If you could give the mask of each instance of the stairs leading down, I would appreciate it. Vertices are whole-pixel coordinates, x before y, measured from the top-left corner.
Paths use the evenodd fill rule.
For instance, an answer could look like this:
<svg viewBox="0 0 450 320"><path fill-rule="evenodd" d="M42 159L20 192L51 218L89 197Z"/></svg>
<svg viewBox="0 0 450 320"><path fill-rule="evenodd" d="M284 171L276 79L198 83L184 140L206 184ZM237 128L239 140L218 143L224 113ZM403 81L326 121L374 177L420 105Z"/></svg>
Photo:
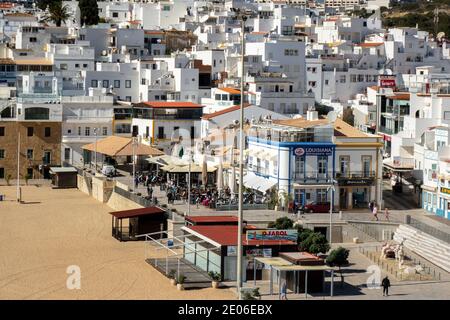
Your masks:
<svg viewBox="0 0 450 320"><path fill-rule="evenodd" d="M397 229L394 235L394 240L399 243L404 242L405 247L439 267L450 273L450 244L433 237L426 233L407 225L400 225Z"/></svg>

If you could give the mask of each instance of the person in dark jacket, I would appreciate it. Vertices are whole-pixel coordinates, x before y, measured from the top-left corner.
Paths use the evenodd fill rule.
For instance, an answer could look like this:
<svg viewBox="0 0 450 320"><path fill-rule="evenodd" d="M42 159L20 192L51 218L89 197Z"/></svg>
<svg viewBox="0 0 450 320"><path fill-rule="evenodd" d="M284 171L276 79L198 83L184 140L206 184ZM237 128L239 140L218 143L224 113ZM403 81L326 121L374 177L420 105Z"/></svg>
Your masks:
<svg viewBox="0 0 450 320"><path fill-rule="evenodd" d="M387 296L389 295L388 292L390 285L390 281L387 275L382 281L381 286L382 284L383 290L383 296Z"/></svg>

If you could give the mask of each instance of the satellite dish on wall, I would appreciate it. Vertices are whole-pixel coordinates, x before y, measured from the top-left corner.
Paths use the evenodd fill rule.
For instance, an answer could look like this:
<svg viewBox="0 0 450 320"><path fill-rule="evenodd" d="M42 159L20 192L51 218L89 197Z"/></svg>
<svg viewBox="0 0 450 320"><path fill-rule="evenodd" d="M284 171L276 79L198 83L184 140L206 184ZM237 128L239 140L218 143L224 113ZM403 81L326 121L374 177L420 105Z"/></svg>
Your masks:
<svg viewBox="0 0 450 320"><path fill-rule="evenodd" d="M334 111L330 111L329 113L328 111L327 118L328 122L330 123L334 123L336 121L337 117L336 112Z"/></svg>

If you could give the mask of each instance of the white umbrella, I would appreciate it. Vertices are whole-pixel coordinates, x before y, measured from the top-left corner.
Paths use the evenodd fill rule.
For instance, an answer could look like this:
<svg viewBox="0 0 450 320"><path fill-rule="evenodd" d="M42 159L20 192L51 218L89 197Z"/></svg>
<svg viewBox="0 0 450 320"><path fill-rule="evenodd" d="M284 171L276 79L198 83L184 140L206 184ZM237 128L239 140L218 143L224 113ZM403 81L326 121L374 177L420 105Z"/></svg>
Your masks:
<svg viewBox="0 0 450 320"><path fill-rule="evenodd" d="M223 188L223 168L222 159L220 159L219 168L218 166L217 175L217 188L220 195L220 193Z"/></svg>
<svg viewBox="0 0 450 320"><path fill-rule="evenodd" d="M207 179L207 172L208 172L206 159L206 155L203 156L202 173L202 184L206 189Z"/></svg>

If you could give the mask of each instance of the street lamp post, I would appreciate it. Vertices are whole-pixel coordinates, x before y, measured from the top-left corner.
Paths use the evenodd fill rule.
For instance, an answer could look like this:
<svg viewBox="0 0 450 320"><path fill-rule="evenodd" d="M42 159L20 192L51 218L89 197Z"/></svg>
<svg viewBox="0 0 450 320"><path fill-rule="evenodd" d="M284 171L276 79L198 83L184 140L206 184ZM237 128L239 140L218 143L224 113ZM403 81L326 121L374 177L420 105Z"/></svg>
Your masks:
<svg viewBox="0 0 450 320"><path fill-rule="evenodd" d="M132 180L133 186L133 191L136 184L135 180L136 178L136 174L135 157L136 157L135 154L136 153L135 149L137 138L138 137L133 136L132 139L132 162L133 178L133 182ZM135 191L136 193L136 190Z"/></svg>
<svg viewBox="0 0 450 320"><path fill-rule="evenodd" d="M241 300L242 276L242 266L243 250L242 246L243 228L243 163L244 141L244 86L245 66L244 62L245 54L245 26L246 16L241 14L240 13L241 23L241 28L242 32L241 36L241 74L240 89L241 93L240 110L240 119L239 123L240 127L239 166L239 189L238 212L238 223L237 256L237 286L238 296Z"/></svg>
<svg viewBox="0 0 450 320"><path fill-rule="evenodd" d="M97 171L97 128L95 128L93 129L95 140L95 145L94 162L94 168L96 173Z"/></svg>
<svg viewBox="0 0 450 320"><path fill-rule="evenodd" d="M18 133L18 137L17 154L17 192L17 202L19 202L19 204L21 200L20 189L19 178L20 180L20 129L19 127Z"/></svg>
<svg viewBox="0 0 450 320"><path fill-rule="evenodd" d="M330 248L331 250L332 240L332 220L333 206L335 187L334 185L335 181L333 180L332 179L331 184L327 189L328 193L329 192L331 191L330 198L330 208L329 215L330 213L329 226L329 240Z"/></svg>
<svg viewBox="0 0 450 320"><path fill-rule="evenodd" d="M191 210L190 212L191 206L191 168L192 154L192 150L189 151L188 176L188 207L187 216L190 216Z"/></svg>

